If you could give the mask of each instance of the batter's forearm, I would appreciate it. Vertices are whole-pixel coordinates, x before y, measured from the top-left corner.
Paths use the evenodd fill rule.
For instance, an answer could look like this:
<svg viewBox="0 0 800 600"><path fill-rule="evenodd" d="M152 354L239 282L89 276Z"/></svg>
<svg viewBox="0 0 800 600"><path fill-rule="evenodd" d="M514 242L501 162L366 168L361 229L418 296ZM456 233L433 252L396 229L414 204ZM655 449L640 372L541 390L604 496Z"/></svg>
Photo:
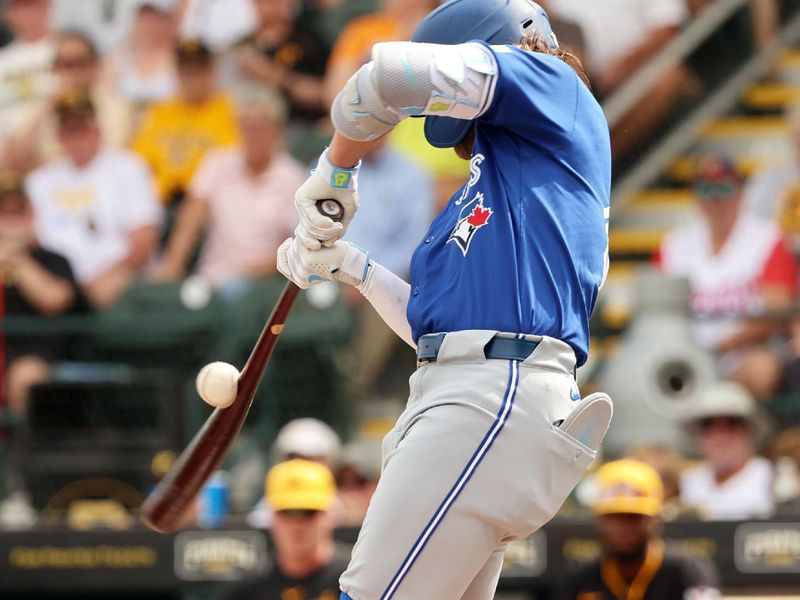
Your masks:
<svg viewBox="0 0 800 600"><path fill-rule="evenodd" d="M365 155L378 146L383 143L380 139L369 141L356 141L343 136L340 132L336 131L328 149L328 159L335 167L349 169L353 169Z"/></svg>
<svg viewBox="0 0 800 600"><path fill-rule="evenodd" d="M391 329L412 348L416 348L406 313L410 294L410 285L380 264L370 261L370 268L366 280L356 288L361 292Z"/></svg>

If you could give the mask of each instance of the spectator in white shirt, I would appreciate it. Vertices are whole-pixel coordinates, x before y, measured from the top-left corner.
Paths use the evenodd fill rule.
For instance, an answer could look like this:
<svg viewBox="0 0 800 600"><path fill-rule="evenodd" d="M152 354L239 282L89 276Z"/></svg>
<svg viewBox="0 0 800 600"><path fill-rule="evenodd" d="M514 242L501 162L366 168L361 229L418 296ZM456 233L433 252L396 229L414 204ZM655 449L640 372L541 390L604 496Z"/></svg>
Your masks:
<svg viewBox="0 0 800 600"><path fill-rule="evenodd" d="M0 159L8 169L17 170L18 165L14 164L14 153L9 142L20 121L29 119L44 98L48 97L52 88L51 66L55 48L51 34L49 16L50 0L9 0L6 4L2 16L13 36L13 41L0 50Z"/></svg>
<svg viewBox="0 0 800 600"><path fill-rule="evenodd" d="M129 151L101 148L101 135L90 98L86 94L76 93L59 98L54 108L58 117L58 136L66 156L47 164L30 175L27 182L28 192L36 210L38 232L43 245L63 255L70 261L77 278L96 308L108 307L123 293L152 258L157 246L161 214L152 177L143 162Z"/></svg>
<svg viewBox="0 0 800 600"><path fill-rule="evenodd" d="M773 513L772 482L773 475L771 463L764 458L756 456L754 448L760 424L754 399L741 385L723 381L711 385L704 393L688 417L687 423L697 437L703 462L682 472L680 486L681 500L686 505L697 510L701 517L710 520L739 520L768 517Z"/></svg>
<svg viewBox="0 0 800 600"><path fill-rule="evenodd" d="M236 147L213 150L202 161L190 185L189 196L182 204L160 265L156 270L156 279L173 280L185 275L192 255L203 234L207 237L197 265L197 274L204 277L217 287L234 295L247 287L249 281L276 275L276 251L281 242L292 234L295 225L294 190L305 178L307 169L287 153L282 144L284 123L287 111L282 99L265 88L252 88L238 94L238 117L242 144Z"/></svg>

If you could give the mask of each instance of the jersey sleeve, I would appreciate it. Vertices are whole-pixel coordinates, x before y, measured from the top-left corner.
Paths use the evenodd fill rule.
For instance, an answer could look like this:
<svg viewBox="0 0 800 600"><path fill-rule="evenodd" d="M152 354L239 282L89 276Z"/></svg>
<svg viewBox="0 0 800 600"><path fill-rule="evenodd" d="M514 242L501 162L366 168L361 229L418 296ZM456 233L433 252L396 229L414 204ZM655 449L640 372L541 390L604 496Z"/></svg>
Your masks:
<svg viewBox="0 0 800 600"><path fill-rule="evenodd" d="M651 254L650 260L650 264L653 269L658 272L663 272L664 270L662 253L662 249L660 247Z"/></svg>
<svg viewBox="0 0 800 600"><path fill-rule="evenodd" d="M574 70L559 58L535 52L524 51L511 46L490 46L498 65L498 74L494 94L489 107L478 121L519 132L522 137L541 139L544 144L550 144L569 136L574 129L578 107L580 85L584 85Z"/></svg>
<svg viewBox="0 0 800 600"><path fill-rule="evenodd" d="M793 294L797 287L797 264L795 259L782 237L775 245L771 254L766 264L760 279L760 285L774 287L782 288Z"/></svg>

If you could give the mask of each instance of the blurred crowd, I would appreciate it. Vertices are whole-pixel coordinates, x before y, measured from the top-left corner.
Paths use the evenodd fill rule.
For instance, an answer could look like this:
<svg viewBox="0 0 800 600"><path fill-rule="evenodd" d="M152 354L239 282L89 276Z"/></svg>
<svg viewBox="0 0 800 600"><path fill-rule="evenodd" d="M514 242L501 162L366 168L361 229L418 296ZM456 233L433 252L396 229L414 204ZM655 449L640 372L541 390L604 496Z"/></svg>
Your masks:
<svg viewBox="0 0 800 600"><path fill-rule="evenodd" d="M0 50L0 196L9 225L1 227L0 255L6 282L15 281L18 270L41 273L48 286L17 286L20 302L6 307L5 313L53 314L108 309L136 283L178 281L191 274L208 280L224 299L235 300L255 281L275 275L275 248L294 230L292 196L332 132L327 109L349 76L368 59L374 42L409 38L417 22L441 0L83 0L4 0L1 11L8 38ZM420 119L407 119L364 162L360 176L361 195L366 199L349 236L395 273L406 275L410 254L437 210L465 180L468 164L450 151L430 148L424 141ZM592 4L544 1L563 40L584 59L598 97L608 97L677 35L683 25L703 8L703 2L659 2L606 0ZM680 99L692 98L698 80L685 65L676 65L614 128L615 156L624 156ZM367 394L394 348L394 340L371 310L360 310L352 357L361 367L354 388L359 395ZM12 349L8 351L7 405L21 412L25 388L43 377L54 352ZM776 33L777 9L771 0L753 2L754 45L762 45ZM64 293L46 301L41 298L54 281ZM359 310L362 299L351 293L347 301ZM29 225L16 227L20 210Z"/></svg>
<svg viewBox="0 0 800 600"><path fill-rule="evenodd" d="M207 280L222 298L232 302L256 281L275 276L276 247L295 229L294 194L332 132L327 109L346 80L368 59L374 42L408 38L421 17L440 3L436 0L6 0L1 4L6 43L0 49L0 276L4 285L3 316L54 315L105 311L136 285L179 281L192 274ZM708 519L769 518L800 499L800 319L797 314L800 229L800 110L790 119L798 159L791 165L746 177L729 156L707 155L697 161L692 183L698 219L668 234L654 262L658 270L689 279L695 342L714 356L720 382L710 386L683 421L695 447L630 447L628 455L653 467L661 477L658 516L690 515ZM380 444L369 438L345 445L325 423L306 420L288 424L277 437L271 459L310 478L311 492L280 496L288 472L270 471L264 500L252 499L252 489L237 493L235 471L231 491L252 524L291 538L293 525L314 523L326 565L338 555L326 540L333 525L359 526L380 471ZM347 235L398 275L407 275L409 257L437 210L468 177L468 162L425 144L419 119L407 119L364 161L358 178L363 204ZM672 40L706 3L701 0L546 0L557 34L585 60L597 97L607 98ZM656 124L697 95L702 81L687 63L672 67L612 129L615 158L632 153ZM2 346L4 405L19 419L24 419L27 390L48 378L49 364L64 357L63 340L19 337ZM360 367L350 393L367 397L396 347L393 334L354 295L346 300L358 316L351 360ZM777 2L752 0L752 47L766 45L778 29ZM765 406L781 393L793 402L793 417L770 423ZM591 478L576 493L572 505L596 503L598 488ZM244 587L230 598L249 598Z"/></svg>

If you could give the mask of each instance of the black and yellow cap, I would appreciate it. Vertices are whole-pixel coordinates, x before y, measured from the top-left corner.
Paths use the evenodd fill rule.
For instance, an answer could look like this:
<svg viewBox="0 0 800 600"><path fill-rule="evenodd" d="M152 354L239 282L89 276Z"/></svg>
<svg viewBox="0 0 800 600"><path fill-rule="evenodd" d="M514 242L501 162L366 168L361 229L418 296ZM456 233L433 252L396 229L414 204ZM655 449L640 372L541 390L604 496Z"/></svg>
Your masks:
<svg viewBox="0 0 800 600"><path fill-rule="evenodd" d="M597 496L592 504L592 509L595 514L611 514L616 513L637 514L654 517L660 515L663 502L663 485L657 471L646 463L631 459L624 459L606 463L596 471Z"/></svg>
<svg viewBox="0 0 800 600"><path fill-rule="evenodd" d="M93 116L95 113L95 107L88 90L80 89L73 89L65 92L56 98L54 106L55 114L61 119L73 115L88 115Z"/></svg>
<svg viewBox="0 0 800 600"><path fill-rule="evenodd" d="M25 192L22 178L15 173L11 172L0 172L0 196L7 194L20 194L24 196Z"/></svg>
<svg viewBox="0 0 800 600"><path fill-rule="evenodd" d="M212 59L212 53L208 46L199 38L181 38L176 45L176 56L178 63L210 63Z"/></svg>

